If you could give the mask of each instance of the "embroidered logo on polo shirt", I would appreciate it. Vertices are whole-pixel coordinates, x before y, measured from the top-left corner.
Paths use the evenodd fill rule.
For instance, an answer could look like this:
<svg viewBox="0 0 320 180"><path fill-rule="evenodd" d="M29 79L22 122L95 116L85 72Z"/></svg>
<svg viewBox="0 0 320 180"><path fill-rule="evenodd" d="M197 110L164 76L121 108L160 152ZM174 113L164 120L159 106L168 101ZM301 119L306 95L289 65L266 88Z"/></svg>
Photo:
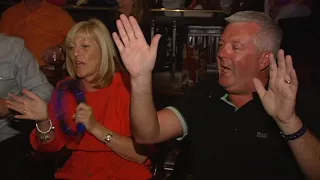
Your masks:
<svg viewBox="0 0 320 180"><path fill-rule="evenodd" d="M268 133L261 132L257 132L256 135L256 137L262 138L266 139L268 137Z"/></svg>

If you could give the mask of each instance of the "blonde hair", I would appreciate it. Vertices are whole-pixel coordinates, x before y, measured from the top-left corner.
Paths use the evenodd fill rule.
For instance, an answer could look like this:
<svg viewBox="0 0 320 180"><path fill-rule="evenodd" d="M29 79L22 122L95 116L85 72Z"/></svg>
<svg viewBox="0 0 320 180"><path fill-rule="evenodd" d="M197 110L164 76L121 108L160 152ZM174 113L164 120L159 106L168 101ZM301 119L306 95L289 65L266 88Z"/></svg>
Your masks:
<svg viewBox="0 0 320 180"><path fill-rule="evenodd" d="M102 88L107 86L111 84L114 75L118 69L118 65L119 60L116 54L115 48L109 32L105 25L101 21L97 19L91 19L89 20L80 22L73 26L71 30L68 32L65 43L66 47L66 61L67 69L69 74L72 78L76 79L75 67L70 57L70 53L68 47L70 43L74 42L75 36L80 35L86 38L89 38L95 40L100 48L101 54L101 63L100 67L98 67L97 71L97 75L94 79L92 83L94 83L96 88Z"/></svg>

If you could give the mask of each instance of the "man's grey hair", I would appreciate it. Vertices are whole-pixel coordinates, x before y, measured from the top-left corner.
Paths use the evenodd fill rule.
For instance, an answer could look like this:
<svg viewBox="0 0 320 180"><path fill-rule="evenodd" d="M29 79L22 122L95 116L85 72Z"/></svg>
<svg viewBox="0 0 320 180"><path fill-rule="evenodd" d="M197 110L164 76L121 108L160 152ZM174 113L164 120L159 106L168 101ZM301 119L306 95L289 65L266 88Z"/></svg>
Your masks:
<svg viewBox="0 0 320 180"><path fill-rule="evenodd" d="M262 29L258 33L254 41L255 44L257 48L260 53L269 52L273 52L276 57L276 55L278 51L279 50L282 36L282 32L281 30L276 23L273 22L271 18L264 13L255 11L240 11L226 18L227 23L250 22L255 23L259 25Z"/></svg>

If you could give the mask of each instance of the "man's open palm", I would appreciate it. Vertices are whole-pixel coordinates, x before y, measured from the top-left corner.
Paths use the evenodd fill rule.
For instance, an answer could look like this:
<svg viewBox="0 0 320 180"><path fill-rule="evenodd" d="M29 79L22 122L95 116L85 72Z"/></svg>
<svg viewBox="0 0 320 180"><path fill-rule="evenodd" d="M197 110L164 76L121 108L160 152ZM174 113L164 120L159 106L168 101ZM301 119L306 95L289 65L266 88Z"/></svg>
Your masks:
<svg viewBox="0 0 320 180"><path fill-rule="evenodd" d="M269 75L270 77L268 89L267 91L262 84L258 79L254 79L254 83L255 87L265 109L268 113L271 116L279 123L286 124L290 123L290 121L295 115L295 108L296 98L298 87L298 81L295 70L294 70L291 56L285 56L283 50L279 50L278 55L278 66L273 56L269 56L270 64L270 71Z"/></svg>
<svg viewBox="0 0 320 180"><path fill-rule="evenodd" d="M122 14L117 22L116 21L119 34L115 33L112 34L117 47L119 49L120 55L124 64L126 68L129 72L132 78L137 78L146 74L151 73L154 67L156 59L158 44L161 36L157 35L153 38L150 47L147 43L141 30L138 23L134 17L129 17L129 18Z"/></svg>

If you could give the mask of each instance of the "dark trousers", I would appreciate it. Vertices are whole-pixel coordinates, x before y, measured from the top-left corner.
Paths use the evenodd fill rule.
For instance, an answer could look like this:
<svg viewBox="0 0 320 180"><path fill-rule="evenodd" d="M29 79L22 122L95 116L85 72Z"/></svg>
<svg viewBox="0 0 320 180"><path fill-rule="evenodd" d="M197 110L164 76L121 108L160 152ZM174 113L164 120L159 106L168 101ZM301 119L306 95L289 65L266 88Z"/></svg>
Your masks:
<svg viewBox="0 0 320 180"><path fill-rule="evenodd" d="M53 160L49 158L45 155L39 156L31 147L29 139L29 135L25 133L16 136L8 139L0 143L0 180L52 180L54 175Z"/></svg>
<svg viewBox="0 0 320 180"><path fill-rule="evenodd" d="M27 157L28 153L31 149L31 147L29 141L28 136L24 135L21 134L1 142L0 145L0 179L3 180L28 180L29 173L30 173L29 169L33 167L30 167L30 158Z"/></svg>

